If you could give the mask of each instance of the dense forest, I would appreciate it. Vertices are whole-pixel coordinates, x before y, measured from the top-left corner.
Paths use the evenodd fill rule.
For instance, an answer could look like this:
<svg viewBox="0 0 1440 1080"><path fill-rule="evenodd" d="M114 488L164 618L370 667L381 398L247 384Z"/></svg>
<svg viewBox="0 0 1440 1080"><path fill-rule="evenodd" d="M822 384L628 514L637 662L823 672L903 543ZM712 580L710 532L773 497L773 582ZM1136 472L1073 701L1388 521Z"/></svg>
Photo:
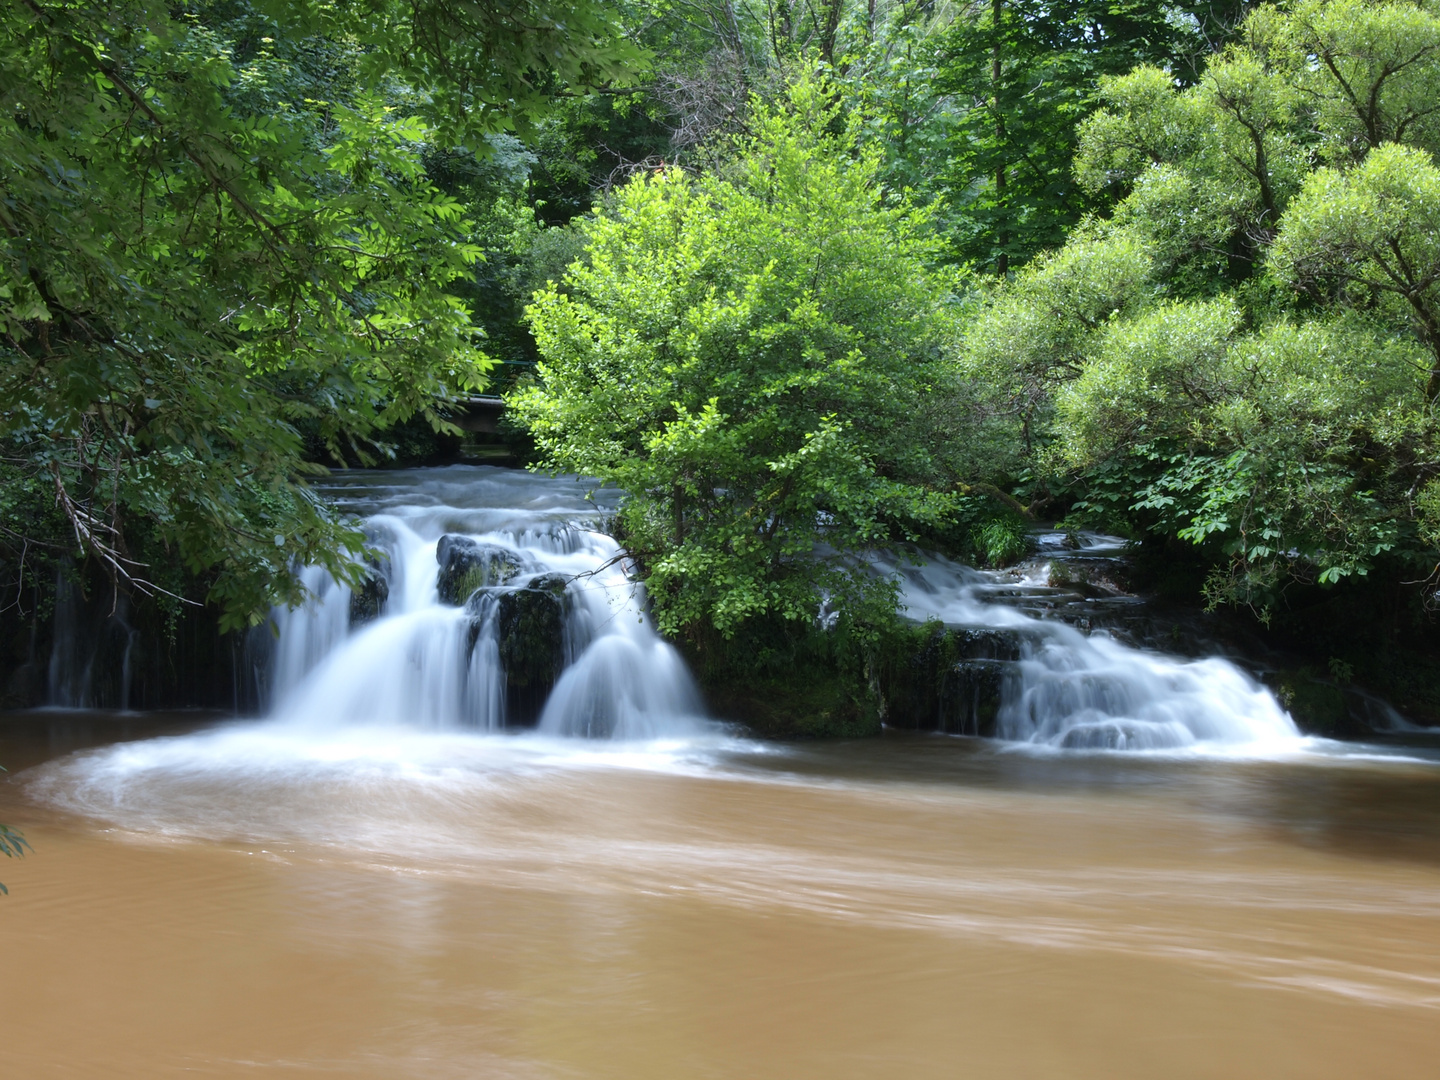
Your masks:
<svg viewBox="0 0 1440 1080"><path fill-rule="evenodd" d="M143 623L174 652L207 627L235 636L304 596L296 568L308 562L358 585L366 575L365 538L310 488L328 467L454 462L466 453L457 419L471 395L504 394L509 452L533 467L588 475L630 493L612 526L634 556L662 630L681 644L712 686L840 673L858 692L911 631L897 623L895 587L856 558L875 546L911 544L991 567L1020 558L1035 525L1104 530L1132 540L1133 589L1213 612L1293 652L1307 686L1364 684L1422 720L1440 720L1440 430L1440 3L1422 0L1297 0L1293 3L999 0L630 0L619 4L458 0L17 1L0 15L0 598L7 703L30 703L54 611L65 602Z"/></svg>

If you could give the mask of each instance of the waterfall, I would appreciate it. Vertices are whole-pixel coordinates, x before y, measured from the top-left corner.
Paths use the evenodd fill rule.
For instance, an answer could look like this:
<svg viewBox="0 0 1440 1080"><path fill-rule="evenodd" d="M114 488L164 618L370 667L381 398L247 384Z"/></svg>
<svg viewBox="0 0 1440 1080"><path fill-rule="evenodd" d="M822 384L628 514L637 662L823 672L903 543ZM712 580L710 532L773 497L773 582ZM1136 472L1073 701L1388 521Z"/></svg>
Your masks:
<svg viewBox="0 0 1440 1080"><path fill-rule="evenodd" d="M1010 742L1072 749L1177 750L1195 747L1277 749L1296 745L1301 737L1291 718L1268 690L1231 662L1217 657L1190 660L1126 645L1101 628L1088 634L1056 618L1037 618L1020 608L1046 593L1053 593L1050 559L1058 557L1057 534L1041 537L1041 558L1007 575L979 571L930 556L917 564L879 556L872 561L879 572L899 576L903 602L912 618L937 620L949 626L986 632L988 652L974 664L1003 670L999 706L994 719L994 736ZM1077 539L1075 557L1078 563L1119 552L1121 541L1091 536ZM1135 598L1115 597L1113 603L1137 606ZM1007 655L997 658L995 641Z"/></svg>
<svg viewBox="0 0 1440 1080"><path fill-rule="evenodd" d="M615 492L591 492L584 484L492 468L457 467L405 474L338 474L325 491L340 507L360 517L372 545L382 552L363 591L352 591L314 567L301 571L313 598L299 609L274 611L272 718L305 725L402 724L414 728L494 731L534 726L540 733L641 740L692 734L702 729L703 707L684 663L649 623L642 587L625 576L623 549L597 528L597 519L614 509Z"/></svg>
<svg viewBox="0 0 1440 1080"><path fill-rule="evenodd" d="M494 468L456 467L407 473L338 474L325 488L329 498L360 519L379 553L364 589L345 588L314 567L302 572L314 598L302 608L273 614L278 637L272 652L273 718L312 727L387 724L422 729L488 731L531 727L541 735L641 739L681 736L704 730L703 706L680 656L654 632L640 587L625 575L623 550L597 526L614 509L617 492L590 492L585 484ZM963 693L992 692L998 702L985 733L1013 743L1076 749L1170 750L1198 747L1280 748L1299 738L1295 726L1268 690L1225 659L1187 660L1126 644L1100 629L1090 632L1024 610L1055 575L1044 558L1004 577L930 557L917 564L876 555L876 571L898 576L910 616L984 632L985 648ZM1067 574L1113 561L1119 541L1056 534L1039 537L1043 557L1072 560Z"/></svg>
<svg viewBox="0 0 1440 1080"><path fill-rule="evenodd" d="M48 704L63 708L113 708L121 710L131 709L136 645L139 635L130 622L130 602L122 592L87 600L82 590L63 573L57 573L52 645L48 671Z"/></svg>

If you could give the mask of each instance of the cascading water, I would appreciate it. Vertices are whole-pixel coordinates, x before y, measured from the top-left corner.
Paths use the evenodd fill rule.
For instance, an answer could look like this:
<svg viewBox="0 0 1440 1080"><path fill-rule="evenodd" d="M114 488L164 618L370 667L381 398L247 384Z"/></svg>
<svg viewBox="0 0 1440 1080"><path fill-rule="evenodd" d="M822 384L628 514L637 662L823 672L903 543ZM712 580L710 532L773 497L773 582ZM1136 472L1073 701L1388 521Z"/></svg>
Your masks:
<svg viewBox="0 0 1440 1080"><path fill-rule="evenodd" d="M1016 606L1026 595L1044 591L1050 575L1048 562L1040 561L1035 578L1022 575L1007 580L930 556L917 565L881 558L873 560L878 571L900 576L903 601L911 617L999 633L1015 651L1006 669L994 734L1004 741L1073 749L1173 750L1204 746L1213 748L1280 749L1299 743L1299 731L1271 693L1233 664L1219 657L1190 661L1127 646L1102 630L1088 634L1062 621L1031 617ZM1092 536L1081 540L1079 558L1116 551L1121 542Z"/></svg>
<svg viewBox="0 0 1440 1080"><path fill-rule="evenodd" d="M304 725L403 724L411 727L489 731L533 724L541 734L650 739L696 733L704 712L684 663L650 626L639 587L625 576L620 546L592 526L615 493L588 493L584 485L498 469L458 467L424 473L341 476L326 491L341 507L362 517L373 544L384 552L364 593L353 593L313 567L304 571L314 599L299 609L274 613L278 636L273 655L273 719Z"/></svg>
<svg viewBox="0 0 1440 1080"><path fill-rule="evenodd" d="M57 573L54 636L48 672L48 704L63 708L116 708L124 711L132 707L133 656L138 635L129 619L129 600L122 594L116 594L107 614L104 597L96 597L98 603L88 603L80 587Z"/></svg>
<svg viewBox="0 0 1440 1080"><path fill-rule="evenodd" d="M275 612L279 635L273 658L273 718L302 725L403 724L412 728L490 730L532 725L542 734L648 740L700 731L703 709L682 660L649 626L638 586L625 577L619 545L590 525L613 506L614 492L587 493L585 485L499 469L457 468L421 472L338 476L326 493L363 520L373 543L385 552L364 595L354 593L313 568L304 572L315 599L300 609ZM1127 646L1103 632L1088 634L1057 620L1033 618L996 594L1045 590L1037 580L1007 581L934 557L916 566L876 557L876 570L899 575L910 616L999 633L1013 643L993 732L1005 741L1077 749L1169 750L1200 746L1280 747L1299 738L1295 725L1269 692L1223 658L1187 661ZM1105 558L1118 542L1092 536L1079 539L1078 560ZM1058 534L1040 540L1056 548Z"/></svg>

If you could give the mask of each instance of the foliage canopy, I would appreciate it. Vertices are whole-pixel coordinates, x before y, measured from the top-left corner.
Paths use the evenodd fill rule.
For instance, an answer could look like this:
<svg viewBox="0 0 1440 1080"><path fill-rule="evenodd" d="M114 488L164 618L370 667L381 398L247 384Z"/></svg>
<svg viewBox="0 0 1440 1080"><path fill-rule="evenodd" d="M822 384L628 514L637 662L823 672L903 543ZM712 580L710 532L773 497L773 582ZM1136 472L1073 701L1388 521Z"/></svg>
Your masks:
<svg viewBox="0 0 1440 1080"><path fill-rule="evenodd" d="M662 625L672 632L707 622L727 635L748 618L812 619L818 592L858 610L871 597L894 600L852 560L855 550L889 537L893 527L936 521L948 503L933 487L945 477L944 452L928 429L949 394L939 344L947 316L944 283L928 268L938 246L923 213L902 199L891 201L877 181L881 156L857 145L857 124L842 119L829 83L801 76L778 105L755 102L751 134L736 141L728 169L700 178L674 168L637 178L616 193L612 206L584 223L585 257L538 295L528 313L542 357L536 382L510 398L513 409L532 430L548 467L587 473L628 490L623 523L628 544L643 559Z"/></svg>
<svg viewBox="0 0 1440 1080"><path fill-rule="evenodd" d="M152 0L21 0L0 12L0 438L4 446L3 543L19 559L30 546L97 559L120 585L180 593L184 570L205 576L229 626L256 620L272 602L297 602L296 562L322 563L344 577L359 539L306 489L307 434L331 450L370 459L377 431L416 412L443 427L445 402L483 385L488 366L473 313L450 289L481 257L465 207L426 176L425 150L531 122L559 81L615 78L634 56L600 6L530 2L521 9L468 0L357 4L220 2L177 6ZM23 508L48 501L58 512L27 520Z"/></svg>

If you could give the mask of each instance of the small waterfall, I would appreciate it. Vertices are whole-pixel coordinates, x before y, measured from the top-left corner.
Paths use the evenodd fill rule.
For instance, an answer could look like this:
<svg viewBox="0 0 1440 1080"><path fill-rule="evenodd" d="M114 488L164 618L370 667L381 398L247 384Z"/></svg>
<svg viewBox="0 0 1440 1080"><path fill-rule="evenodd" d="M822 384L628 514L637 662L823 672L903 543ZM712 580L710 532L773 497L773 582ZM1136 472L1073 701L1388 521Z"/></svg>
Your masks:
<svg viewBox="0 0 1440 1080"><path fill-rule="evenodd" d="M694 733L703 728L703 706L681 659L650 626L640 586L626 578L621 547L594 527L615 493L589 494L585 485L498 469L457 467L420 473L338 475L326 491L343 508L363 518L371 542L383 551L364 590L351 591L313 567L302 571L314 599L297 610L274 612L273 717L307 725L401 724L417 728L492 731L533 726L542 734L645 740Z"/></svg>
<svg viewBox="0 0 1440 1080"><path fill-rule="evenodd" d="M132 705L132 684L134 680L134 656L139 635L131 623L129 599L124 593L86 598L80 587L61 573L57 574L53 641L48 670L48 704L64 708L114 708L127 711Z"/></svg>
<svg viewBox="0 0 1440 1080"><path fill-rule="evenodd" d="M938 620L949 626L979 631L988 651L973 666L1002 672L993 732L997 738L1020 743L1075 749L1174 750L1198 746L1281 747L1299 740L1299 730L1271 693L1235 665L1221 658L1190 660L1127 646L1102 629L1088 634L1059 620L1035 617L1019 609L1029 599L1048 591L1046 584L1053 576L1046 561L1005 576L970 569L935 556L916 565L885 558L873 559L878 572L900 575L903 602L913 618ZM1120 542L1109 538L1082 537L1076 545L1079 561L1119 550ZM1041 536L1042 551L1058 548L1057 534Z"/></svg>
<svg viewBox="0 0 1440 1080"><path fill-rule="evenodd" d="M323 568L303 567L300 573L301 579L313 600L295 609L278 609L272 613L277 639L271 655L271 692L277 701L289 695L302 681L348 634L351 590L337 582Z"/></svg>

